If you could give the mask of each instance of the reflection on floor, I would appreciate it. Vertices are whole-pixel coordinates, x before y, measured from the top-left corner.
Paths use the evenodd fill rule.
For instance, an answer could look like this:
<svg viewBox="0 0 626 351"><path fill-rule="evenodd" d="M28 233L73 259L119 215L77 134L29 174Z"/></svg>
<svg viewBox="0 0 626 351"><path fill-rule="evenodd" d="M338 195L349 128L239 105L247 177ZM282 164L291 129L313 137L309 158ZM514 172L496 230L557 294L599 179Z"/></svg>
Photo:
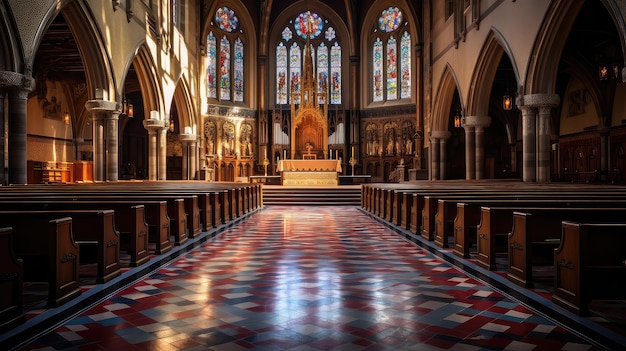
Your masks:
<svg viewBox="0 0 626 351"><path fill-rule="evenodd" d="M25 350L389 350L591 350L600 348L576 332L533 310L482 281L465 273L445 259L406 240L392 229L373 219L355 207L293 207L269 206L261 210L141 279L130 284L21 347Z"/></svg>

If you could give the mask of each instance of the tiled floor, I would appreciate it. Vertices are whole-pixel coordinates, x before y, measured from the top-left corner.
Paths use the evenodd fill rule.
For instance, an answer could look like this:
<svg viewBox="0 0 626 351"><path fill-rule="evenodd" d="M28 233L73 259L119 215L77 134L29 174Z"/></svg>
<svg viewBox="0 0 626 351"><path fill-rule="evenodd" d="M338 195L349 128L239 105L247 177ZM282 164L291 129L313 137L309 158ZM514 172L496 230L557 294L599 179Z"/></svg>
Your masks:
<svg viewBox="0 0 626 351"><path fill-rule="evenodd" d="M388 350L587 350L600 349L573 332L462 272L453 265L410 242L354 207L292 207L269 206L135 283L129 285L24 346L23 350Z"/></svg>

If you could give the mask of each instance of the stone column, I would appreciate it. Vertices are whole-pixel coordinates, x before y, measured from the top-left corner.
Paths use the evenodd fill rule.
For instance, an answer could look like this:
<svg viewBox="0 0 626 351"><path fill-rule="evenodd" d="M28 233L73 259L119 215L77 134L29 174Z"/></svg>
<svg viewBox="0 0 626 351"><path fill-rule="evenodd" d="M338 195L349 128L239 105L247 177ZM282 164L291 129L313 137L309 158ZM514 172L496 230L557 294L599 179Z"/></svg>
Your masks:
<svg viewBox="0 0 626 351"><path fill-rule="evenodd" d="M491 122L491 118L487 116L467 116L463 118L463 127L473 128L473 140L471 135L469 138L471 142L473 142L473 149L467 147L468 145L467 130L466 128L466 170L469 174L466 174L466 179L482 179L484 176L484 128L487 128Z"/></svg>
<svg viewBox="0 0 626 351"><path fill-rule="evenodd" d="M118 138L118 117L122 108L122 104L114 101L109 101L98 99L94 100L88 100L85 105L86 110L92 115L93 141L93 177L94 181L104 181L109 180L114 181L118 181L118 151L119 147Z"/></svg>
<svg viewBox="0 0 626 351"><path fill-rule="evenodd" d="M518 171L517 170L516 149L517 147L515 143L514 143L510 145L511 153L510 173L514 174Z"/></svg>
<svg viewBox="0 0 626 351"><path fill-rule="evenodd" d="M183 178L187 180L194 179L195 177L195 167L194 165L196 161L195 154L196 142L195 144L196 136L193 134L180 134L179 139L183 146L182 166L183 168Z"/></svg>
<svg viewBox="0 0 626 351"><path fill-rule="evenodd" d="M118 124L120 111L114 111L105 117L106 131L106 156L107 181L119 181L119 131Z"/></svg>
<svg viewBox="0 0 626 351"><path fill-rule="evenodd" d="M536 109L529 106L523 106L517 105L522 112L522 176L524 182L532 182L536 181Z"/></svg>
<svg viewBox="0 0 626 351"><path fill-rule="evenodd" d="M439 151L440 153L439 144L439 139L431 135L430 138L431 170L431 180L439 180Z"/></svg>
<svg viewBox="0 0 626 351"><path fill-rule="evenodd" d="M446 146L446 140L450 138L451 134L449 131L432 131L431 134L431 147L434 154L431 163L432 167L433 175L432 179L437 180L441 179L445 179L446 159L446 154L445 150ZM433 145L433 139L435 143Z"/></svg>
<svg viewBox="0 0 626 351"><path fill-rule="evenodd" d="M28 93L32 91L35 86L34 78L16 72L4 71L0 71L0 87L3 97L0 101L2 104L0 119L2 122L2 154L0 157L3 162L1 163L3 183L7 181L6 175L4 173L4 114L4 91L8 92L8 141L7 145L9 154L8 159L8 184L27 184L27 103Z"/></svg>
<svg viewBox="0 0 626 351"><path fill-rule="evenodd" d="M4 106L5 96L6 92L0 87L0 185L7 185L8 183L7 175L5 171L5 155L5 120L4 118L5 114L5 110Z"/></svg>
<svg viewBox="0 0 626 351"><path fill-rule="evenodd" d="M167 180L167 154L166 156L167 150L167 134L168 128L165 127L160 129L157 135L158 150L158 180Z"/></svg>
<svg viewBox="0 0 626 351"><path fill-rule="evenodd" d="M165 134L167 131L169 124L167 120L160 119L158 111L152 110L148 118L143 121L144 128L148 129L149 139L149 180L156 180L165 179L166 169L166 156L165 154L166 140L163 141L164 146L162 151L161 144L161 140L166 138ZM162 173L164 177L160 177Z"/></svg>
<svg viewBox="0 0 626 351"><path fill-rule="evenodd" d="M198 152L197 143L195 135L194 134L194 138L189 144L189 165L190 179L192 180L196 179L196 174L198 169L198 165L197 156Z"/></svg>
<svg viewBox="0 0 626 351"><path fill-rule="evenodd" d="M473 126L463 125L463 127L465 130L465 160L466 176L466 180L474 179L475 175L475 154L476 156L475 147L475 131Z"/></svg>
<svg viewBox="0 0 626 351"><path fill-rule="evenodd" d="M523 181L529 181L550 182L550 125L551 109L559 105L560 101L560 97L555 94L529 94L519 98L518 105L522 112L523 143L523 154L524 160ZM538 121L536 121L537 110L539 111L538 116Z"/></svg>

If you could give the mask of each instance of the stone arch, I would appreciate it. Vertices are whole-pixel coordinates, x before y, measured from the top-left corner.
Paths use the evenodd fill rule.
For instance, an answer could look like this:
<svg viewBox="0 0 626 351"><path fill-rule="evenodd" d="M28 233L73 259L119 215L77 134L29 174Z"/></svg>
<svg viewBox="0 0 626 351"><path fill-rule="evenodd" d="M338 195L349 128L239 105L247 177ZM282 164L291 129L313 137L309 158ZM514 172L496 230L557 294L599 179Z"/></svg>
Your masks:
<svg viewBox="0 0 626 351"><path fill-rule="evenodd" d="M465 111L463 104L464 99L461 92L458 88L458 80L449 64L448 64L444 70L441 77L439 87L435 96L435 105L433 106L431 118L432 118L430 125L431 131L448 130L448 117L455 91L458 90L461 105L461 110ZM463 115L467 115L464 112Z"/></svg>
<svg viewBox="0 0 626 351"><path fill-rule="evenodd" d="M156 71L156 66L149 49L145 43L141 43L136 51L137 53L132 62L136 72L143 101L144 116L149 117L150 115L150 111L158 111L162 119L166 119L169 112L165 110L165 104L163 100L163 96L161 86L158 82L158 74Z"/></svg>
<svg viewBox="0 0 626 351"><path fill-rule="evenodd" d="M191 127L193 135L194 134L201 132L198 127L197 122L196 110L192 107L194 106L191 96L188 82L183 75L176 86L173 97L174 104L176 104L178 115L179 130L181 131L185 130L185 127Z"/></svg>
<svg viewBox="0 0 626 351"><path fill-rule="evenodd" d="M85 69L86 87L87 91L86 100L95 99L96 93L96 89L101 89L108 93L109 99L115 98L115 86L112 74L112 64L105 44L99 29L86 4L79 2L70 2L60 10L64 17L74 36ZM92 132L87 126L90 122L91 116L87 109L83 106L78 113L72 127L77 138L84 138L86 133ZM36 41L40 43L46 31L43 31ZM55 12L50 19L54 19L59 12Z"/></svg>
<svg viewBox="0 0 626 351"><path fill-rule="evenodd" d="M490 94L499 63L503 55L507 55L513 68L516 82L519 82L519 71L510 47L502 34L493 27L485 41L483 48L477 61L469 89L468 96L466 115L473 116L488 116L490 100Z"/></svg>
<svg viewBox="0 0 626 351"><path fill-rule="evenodd" d="M23 62L23 58L24 54L19 43L19 36L17 32L12 29L16 28L12 20L11 16L6 16L7 10L4 9L5 5L4 1L0 6L0 71L7 71L16 72L20 69L24 69L21 66Z"/></svg>

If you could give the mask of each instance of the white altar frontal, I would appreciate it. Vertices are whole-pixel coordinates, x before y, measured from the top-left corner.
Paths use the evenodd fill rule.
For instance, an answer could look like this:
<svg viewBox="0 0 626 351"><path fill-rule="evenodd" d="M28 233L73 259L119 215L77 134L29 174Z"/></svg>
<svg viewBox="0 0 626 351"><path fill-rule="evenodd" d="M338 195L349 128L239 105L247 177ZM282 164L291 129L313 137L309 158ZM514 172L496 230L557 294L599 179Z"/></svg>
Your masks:
<svg viewBox="0 0 626 351"><path fill-rule="evenodd" d="M281 184L288 186L338 186L338 174L342 172L340 160L324 160L304 159L302 160L279 160L277 170L281 175Z"/></svg>

